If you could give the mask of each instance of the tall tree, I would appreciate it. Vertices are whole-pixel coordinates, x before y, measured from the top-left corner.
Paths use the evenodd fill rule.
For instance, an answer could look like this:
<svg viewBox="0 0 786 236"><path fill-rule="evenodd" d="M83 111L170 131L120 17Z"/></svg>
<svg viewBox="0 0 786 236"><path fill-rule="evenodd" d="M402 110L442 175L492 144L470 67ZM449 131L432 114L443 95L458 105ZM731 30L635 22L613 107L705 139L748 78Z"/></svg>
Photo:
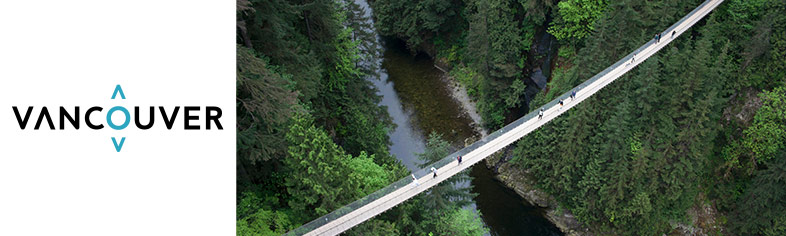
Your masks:
<svg viewBox="0 0 786 236"><path fill-rule="evenodd" d="M256 57L251 49L245 48L237 45L237 71L238 157L252 163L259 161L266 161L285 155L285 149L280 147L285 146L284 135L286 131L286 125L296 102L296 93L290 90L289 75L282 75L275 71L275 67L270 66L266 60Z"/></svg>
<svg viewBox="0 0 786 236"><path fill-rule="evenodd" d="M412 2L407 0L378 0L372 2L376 24L380 34L388 36L395 36L406 41L408 47L413 51L423 50L430 46L432 40L438 35L448 33L456 26L461 26L463 19L460 15L463 8L464 2L457 0L443 1L445 0L428 0Z"/></svg>
<svg viewBox="0 0 786 236"><path fill-rule="evenodd" d="M464 183L471 181L471 178L465 170L444 181L428 190L424 197L424 204L431 212L437 212L455 207L462 207L471 203L471 200L474 195L470 193L470 187ZM450 154L450 145L447 141L443 140L441 135L436 133L431 133L426 144L426 148L423 153L417 154L422 163L418 165L422 168L427 168L432 167L432 164L444 158Z"/></svg>
<svg viewBox="0 0 786 236"><path fill-rule="evenodd" d="M558 39L563 40L580 40L590 35L594 29L595 21L602 16L607 4L605 0L569 0L567 1L562 1L557 4L558 8L558 14L556 18L551 24L548 31Z"/></svg>
<svg viewBox="0 0 786 236"><path fill-rule="evenodd" d="M730 221L733 230L741 234L781 235L786 230L783 214L786 210L786 149L781 149L768 164L766 169L759 171L753 179L751 186L743 197L737 204L736 209L732 212Z"/></svg>
<svg viewBox="0 0 786 236"><path fill-rule="evenodd" d="M291 144L288 149L289 155L285 162L289 176L286 180L287 192L291 197L287 202L294 211L307 213L310 217L326 214L360 197L375 191L391 181L389 173L371 161L371 157L367 157L364 153L355 158L347 154L331 140L323 130L314 126L310 117L303 115L296 115L287 135L287 139Z"/></svg>

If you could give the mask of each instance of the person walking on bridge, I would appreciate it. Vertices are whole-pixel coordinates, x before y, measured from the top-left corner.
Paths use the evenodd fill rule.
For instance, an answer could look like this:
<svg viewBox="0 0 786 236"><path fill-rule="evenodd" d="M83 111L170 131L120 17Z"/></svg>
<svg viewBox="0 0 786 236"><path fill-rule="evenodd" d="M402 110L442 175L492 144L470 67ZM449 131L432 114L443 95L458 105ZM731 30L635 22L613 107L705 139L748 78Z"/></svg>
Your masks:
<svg viewBox="0 0 786 236"><path fill-rule="evenodd" d="M560 107L559 110L560 112L563 107L564 103L563 99L561 99L560 98L559 103Z"/></svg>
<svg viewBox="0 0 786 236"><path fill-rule="evenodd" d="M538 119L541 120L544 114L544 110L545 109L541 108L538 114Z"/></svg>
<svg viewBox="0 0 786 236"><path fill-rule="evenodd" d="M462 161L462 157L463 156L459 155L457 157L458 164L460 165Z"/></svg>
<svg viewBox="0 0 786 236"><path fill-rule="evenodd" d="M415 174L411 174L413 181L416 187L419 186L419 185L417 178L413 175Z"/></svg>
<svg viewBox="0 0 786 236"><path fill-rule="evenodd" d="M433 167L431 167L431 171L433 172L433 177L436 178L437 176L437 169Z"/></svg>
<svg viewBox="0 0 786 236"><path fill-rule="evenodd" d="M576 94L576 89L574 89L571 94L570 97L572 102L575 98Z"/></svg>

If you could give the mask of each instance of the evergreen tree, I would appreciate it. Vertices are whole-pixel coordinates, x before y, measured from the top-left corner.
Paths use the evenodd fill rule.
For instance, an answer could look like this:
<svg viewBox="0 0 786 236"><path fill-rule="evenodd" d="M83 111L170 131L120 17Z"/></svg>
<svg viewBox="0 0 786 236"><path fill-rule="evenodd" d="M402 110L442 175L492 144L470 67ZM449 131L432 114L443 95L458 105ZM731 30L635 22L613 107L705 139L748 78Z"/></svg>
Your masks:
<svg viewBox="0 0 786 236"><path fill-rule="evenodd" d="M489 77L494 78L512 78L520 76L522 64L518 62L521 60L522 45L521 32L519 26L519 21L515 19L515 8L512 8L507 0L489 0L489 13L486 17L488 20L488 34L490 46L489 58L490 64Z"/></svg>
<svg viewBox="0 0 786 236"><path fill-rule="evenodd" d="M298 75L291 78L295 81L295 90L299 91L302 100L309 101L317 96L318 84L322 75L322 69L315 53L309 45L309 37L300 30L300 24L298 16L302 11L298 4L282 0L251 0L250 6L254 10L245 10L243 15L239 13L238 19L247 30L247 39L240 40L243 44L252 46L255 51L263 53L270 58L272 64L281 66L282 72L291 75Z"/></svg>
<svg viewBox="0 0 786 236"><path fill-rule="evenodd" d="M382 35L391 36L396 36L406 41L407 45L413 52L426 49L424 44L434 39L437 35L449 33L453 27L462 25L463 18L460 17L460 13L463 9L463 1L453 0L449 1L437 0L428 0L413 2L405 0L378 0L371 3L374 10L374 14L377 28Z"/></svg>
<svg viewBox="0 0 786 236"><path fill-rule="evenodd" d="M470 193L470 187L465 184L472 180L467 171L463 171L429 189L423 197L423 203L428 210L435 213L456 207L461 208L471 203L471 200L474 195ZM450 146L448 142L442 139L442 135L435 133L431 133L426 144L426 148L423 153L418 154L419 159L423 162L418 166L422 168L431 168L432 164L444 158L450 154L449 150Z"/></svg>
<svg viewBox="0 0 786 236"><path fill-rule="evenodd" d="M473 210L460 208L454 210L448 215L446 216L444 221L440 223L435 231L439 235L481 236L489 233L489 229L484 226L479 213Z"/></svg>
<svg viewBox="0 0 786 236"><path fill-rule="evenodd" d="M331 140L323 130L314 126L310 117L303 115L296 115L287 135L287 139L291 144L288 149L289 157L284 161L289 176L286 180L287 193L292 197L288 200L289 206L297 212L304 212L310 217L323 215L382 187L391 181L389 173L371 161L372 157L368 157L363 154L355 158L347 154Z"/></svg>
<svg viewBox="0 0 786 236"><path fill-rule="evenodd" d="M281 75L264 59L257 58L252 50L237 45L237 71L238 157L241 161L253 163L260 161L267 161L285 155L285 150L279 147L285 146L284 134L286 130L286 124L294 107L297 95L289 89L289 75Z"/></svg>
<svg viewBox="0 0 786 236"><path fill-rule="evenodd" d="M562 1L557 4L558 8L558 17L551 24L549 28L549 33L553 34L556 38L561 40L570 39L582 39L590 35L594 28L595 20L602 16L604 10L607 4L605 0L571 0L567 1Z"/></svg>
<svg viewBox="0 0 786 236"><path fill-rule="evenodd" d="M767 163L767 168L757 172L750 187L743 198L737 203L736 209L732 212L730 221L733 230L741 234L759 234L776 235L783 232L784 228L783 216L786 211L786 150L781 149L777 155Z"/></svg>
<svg viewBox="0 0 786 236"><path fill-rule="evenodd" d="M524 8L525 12L524 16L534 25L541 25L545 22L547 15L551 14L553 7L560 1L556 0L518 0L519 4Z"/></svg>

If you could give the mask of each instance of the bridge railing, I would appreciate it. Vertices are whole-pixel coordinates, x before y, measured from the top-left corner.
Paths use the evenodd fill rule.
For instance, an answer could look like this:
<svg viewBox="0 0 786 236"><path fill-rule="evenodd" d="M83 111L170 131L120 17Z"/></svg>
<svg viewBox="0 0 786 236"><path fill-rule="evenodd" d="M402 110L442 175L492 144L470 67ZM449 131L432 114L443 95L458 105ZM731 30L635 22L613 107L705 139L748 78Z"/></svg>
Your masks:
<svg viewBox="0 0 786 236"><path fill-rule="evenodd" d="M474 143L451 154L440 160L435 162L428 166L413 173L418 179L431 175L430 168L433 167L439 169L454 162L459 155L463 156L477 149L527 121L536 117L540 108L547 110L558 105L559 99L568 99L571 92L575 90L578 96L583 96L582 91L618 67L630 62L631 58L635 55L640 54L642 50L646 49L656 41L652 39L626 56L604 70L592 77L573 89L566 92L560 95L548 103L531 111L522 117ZM407 176L375 192L305 224L300 227L289 232L284 235L303 235L368 204L380 198L412 183L411 177ZM671 26L666 31L662 32L665 37L670 37L671 32L687 20L706 5L714 0L706 0L679 21ZM682 34L685 28L679 30L677 34Z"/></svg>

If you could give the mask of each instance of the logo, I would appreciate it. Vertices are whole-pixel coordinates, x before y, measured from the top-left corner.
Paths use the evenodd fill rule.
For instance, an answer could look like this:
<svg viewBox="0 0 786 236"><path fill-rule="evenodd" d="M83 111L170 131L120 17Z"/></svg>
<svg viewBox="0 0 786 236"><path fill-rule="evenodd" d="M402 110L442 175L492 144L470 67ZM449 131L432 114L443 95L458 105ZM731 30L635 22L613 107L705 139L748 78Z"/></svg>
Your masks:
<svg viewBox="0 0 786 236"><path fill-rule="evenodd" d="M113 106L106 111L105 116L101 114L105 108L98 106L93 106L84 110L78 105L71 109L61 106L57 110L57 114L53 117L57 118L59 126L55 126L50 109L44 106L39 109L33 106L29 106L25 109L17 106L11 106L21 131L27 128L34 110L38 110L33 129L38 131L43 124L51 130L64 130L68 125L78 131L83 121L86 127L93 130L100 130L106 127L116 130L123 130L128 128L132 119L132 114L125 106ZM223 130L220 120L222 113L221 107L211 106L177 106L170 108L162 106L150 106L146 110L134 105L133 110L134 124L138 130L147 130L153 128L156 120L156 114L160 115L167 130L171 130L175 125L182 107L183 130L201 130L203 126L206 130L216 129ZM116 151L120 152L126 142L126 137L110 137ZM112 100L119 99L125 100L126 98L121 86L117 84L111 97ZM115 113L122 115L122 123L115 123L112 118ZM204 126L200 123L200 114L204 114ZM142 116L143 111L147 113L147 117ZM83 110L85 114L79 112Z"/></svg>

